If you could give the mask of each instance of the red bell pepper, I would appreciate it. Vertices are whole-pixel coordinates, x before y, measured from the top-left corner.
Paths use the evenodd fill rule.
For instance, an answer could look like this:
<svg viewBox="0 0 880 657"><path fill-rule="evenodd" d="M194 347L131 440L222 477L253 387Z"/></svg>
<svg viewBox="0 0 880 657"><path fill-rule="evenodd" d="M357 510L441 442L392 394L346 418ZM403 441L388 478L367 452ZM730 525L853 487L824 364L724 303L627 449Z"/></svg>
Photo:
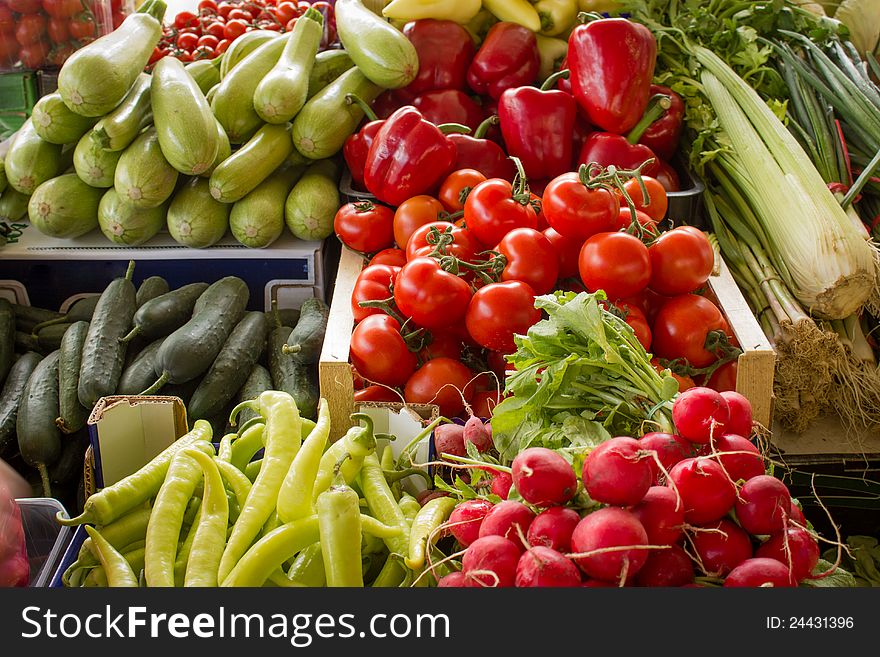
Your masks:
<svg viewBox="0 0 880 657"><path fill-rule="evenodd" d="M448 123L455 123L468 126L472 130L476 130L484 118L483 109L470 97L461 91L451 89L430 91L419 96L412 103L422 114L429 121L437 125Z"/></svg>
<svg viewBox="0 0 880 657"><path fill-rule="evenodd" d="M573 95L578 103L587 113L592 124L606 131L622 135L630 131L639 121L645 111L651 96L650 87L654 72L657 49L655 40L649 29L624 18L608 18L593 21L576 27L570 36L567 63L570 70Z"/></svg>
<svg viewBox="0 0 880 657"><path fill-rule="evenodd" d="M501 178L511 182L516 172L516 168L500 145L484 137L490 128L498 123L498 117L493 115L483 121L472 135L454 134L449 135L448 139L456 145L457 155L454 170L469 168L477 170L488 178Z"/></svg>
<svg viewBox="0 0 880 657"><path fill-rule="evenodd" d="M500 22L493 25L471 63L467 75L467 81L473 91L481 95L488 95L497 100L506 89L534 83L539 72L540 60L536 37L532 31L520 25L509 22Z"/></svg>
<svg viewBox="0 0 880 657"><path fill-rule="evenodd" d="M584 143L578 159L579 164L596 163L604 167L613 165L623 169L635 169L649 159L655 160L642 170L642 174L653 177L662 164L652 149L638 142L645 129L665 111L670 107L671 101L670 97L663 94L657 94L652 98L648 109L627 136L608 132L596 132L590 135Z"/></svg>
<svg viewBox="0 0 880 657"><path fill-rule="evenodd" d="M466 78L468 67L475 54L476 48L470 35L462 26L449 20L423 19L407 23L402 31L413 44L418 55L419 67L417 76L405 89L414 96L435 90L453 89L463 91L466 87Z"/></svg>
<svg viewBox="0 0 880 657"><path fill-rule="evenodd" d="M464 126L448 125L436 126L425 119L418 110L411 106L405 106L393 113L384 123L371 144L365 165L364 180L366 188L382 202L395 206L412 197L432 190L451 170L456 160L456 146L443 132L454 129L467 130Z"/></svg>
<svg viewBox="0 0 880 657"><path fill-rule="evenodd" d="M675 169L668 162L661 162L659 168L655 171L653 176L658 180L666 191L667 192L678 192L681 188L679 176Z"/></svg>
<svg viewBox="0 0 880 657"><path fill-rule="evenodd" d="M526 86L506 90L499 100L498 114L502 133L509 155L519 157L528 178L548 180L570 170L572 159L572 147L577 110L573 96L552 88L559 79L568 76L569 72L564 70L550 76L540 88Z"/></svg>
<svg viewBox="0 0 880 657"><path fill-rule="evenodd" d="M372 107L377 116L382 119L386 119L397 110L404 106L412 104L415 97L405 89L400 89L388 90L379 95L373 103Z"/></svg>
<svg viewBox="0 0 880 657"><path fill-rule="evenodd" d="M375 113L364 101L352 94L346 96L347 103L356 103L360 106L369 122L356 133L348 137L343 146L343 155L356 187L364 189L364 170L368 153L372 143L385 121L377 118Z"/></svg>
<svg viewBox="0 0 880 657"><path fill-rule="evenodd" d="M660 85L651 85L651 95L667 95L670 99L670 107L657 119L647 127L637 142L648 146L663 160L670 160L677 149L683 125L685 106L681 97L670 89Z"/></svg>

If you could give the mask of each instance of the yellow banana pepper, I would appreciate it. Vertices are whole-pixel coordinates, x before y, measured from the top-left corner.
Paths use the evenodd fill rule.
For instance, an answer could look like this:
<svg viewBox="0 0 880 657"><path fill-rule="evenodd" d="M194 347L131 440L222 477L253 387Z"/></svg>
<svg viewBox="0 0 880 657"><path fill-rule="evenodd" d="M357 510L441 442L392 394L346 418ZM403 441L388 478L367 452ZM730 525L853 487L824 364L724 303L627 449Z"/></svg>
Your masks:
<svg viewBox="0 0 880 657"><path fill-rule="evenodd" d="M536 38L540 57L539 80L542 82L561 68L561 62L566 57L568 49L568 42L559 38L547 37L537 33Z"/></svg>
<svg viewBox="0 0 880 657"><path fill-rule="evenodd" d="M382 15L387 18L398 19L406 21L430 18L453 21L461 24L465 24L472 20L481 9L481 0L392 0L382 11Z"/></svg>
<svg viewBox="0 0 880 657"><path fill-rule="evenodd" d="M464 26L478 46L484 40L489 30L498 20L492 13L485 9L481 9L473 19Z"/></svg>
<svg viewBox="0 0 880 657"><path fill-rule="evenodd" d="M571 28L576 21L579 9L577 0L539 0L533 5L539 16L541 24L540 34L551 37L561 35Z"/></svg>
<svg viewBox="0 0 880 657"><path fill-rule="evenodd" d="M502 21L507 21L516 23L525 27L535 32L539 32L541 28L541 22L535 7L530 4L527 0L482 0L482 5L498 18Z"/></svg>
<svg viewBox="0 0 880 657"><path fill-rule="evenodd" d="M584 12L613 13L621 11L621 3L617 0L578 0L579 11Z"/></svg>

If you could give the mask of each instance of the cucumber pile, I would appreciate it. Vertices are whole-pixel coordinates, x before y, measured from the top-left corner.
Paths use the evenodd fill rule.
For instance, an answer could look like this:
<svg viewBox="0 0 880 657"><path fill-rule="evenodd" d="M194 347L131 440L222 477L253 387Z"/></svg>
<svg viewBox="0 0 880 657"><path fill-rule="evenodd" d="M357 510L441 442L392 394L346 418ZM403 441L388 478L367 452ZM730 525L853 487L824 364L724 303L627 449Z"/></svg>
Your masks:
<svg viewBox="0 0 880 657"><path fill-rule="evenodd" d="M240 244L253 248L267 248L287 230L301 240L321 240L333 234L333 219L338 206L339 151L364 117L360 104L350 101L351 94L370 104L384 90L408 85L418 71L418 55L406 36L355 0L341 2L335 16L345 50L319 51L323 30L323 15L315 9L306 10L289 33L255 30L240 36L218 59L183 64L172 56L157 61L150 75L143 71L159 38L166 6L163 0L148 0L116 30L78 50L60 69L58 91L42 98L12 142L0 172L0 221L18 221L28 215L34 228L53 237L74 239L98 228L112 243L140 246L165 228L176 241L191 248L208 248L230 232Z"/></svg>
<svg viewBox="0 0 880 657"><path fill-rule="evenodd" d="M187 404L189 422L201 419L211 422L216 435L224 434L231 409L242 399L250 399L271 388L292 394L303 416L314 419L318 411L317 365L327 323L328 307L319 299L308 299L300 310L246 311L250 293L244 281L232 276L211 282L194 282L172 290L164 279L153 275L134 285L134 262L130 264L125 276L112 280L100 295L87 296L75 302L66 314L0 300L0 458L8 461L28 477L38 494L60 498L70 509L81 506L81 475L88 438L86 421L97 400L103 396L149 394L178 396Z"/></svg>

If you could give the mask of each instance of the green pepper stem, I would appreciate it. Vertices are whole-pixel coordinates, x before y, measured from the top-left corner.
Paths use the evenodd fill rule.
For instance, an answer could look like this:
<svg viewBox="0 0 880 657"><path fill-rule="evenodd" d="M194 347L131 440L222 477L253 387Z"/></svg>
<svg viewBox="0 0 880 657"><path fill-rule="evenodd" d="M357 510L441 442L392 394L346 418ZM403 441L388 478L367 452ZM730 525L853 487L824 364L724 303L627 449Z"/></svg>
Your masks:
<svg viewBox="0 0 880 657"><path fill-rule="evenodd" d="M353 424L356 424L360 422L364 422L366 426L364 428L367 433L372 437L374 433L374 423L372 418L368 414L364 413L355 413L350 416L350 418Z"/></svg>
<svg viewBox="0 0 880 657"><path fill-rule="evenodd" d="M351 105L353 104L358 106L363 112L366 117L370 122L378 120L378 118L375 112L369 104L361 98L355 94L350 93L345 95L345 100L347 104Z"/></svg>
<svg viewBox="0 0 880 657"><path fill-rule="evenodd" d="M626 139L630 144L636 144L650 125L662 117L665 112L671 107L671 96L664 94L655 94L650 100L647 108L644 114L632 130L627 134Z"/></svg>
<svg viewBox="0 0 880 657"><path fill-rule="evenodd" d="M389 484L395 483L410 476L419 476L423 477L428 486L431 487L433 482L429 474L422 468L411 467L404 470L382 470L385 477Z"/></svg>
<svg viewBox="0 0 880 657"><path fill-rule="evenodd" d="M469 134L472 132L471 128L465 125L456 123L447 123L436 126L441 133L446 134L458 133L465 134Z"/></svg>
<svg viewBox="0 0 880 657"><path fill-rule="evenodd" d="M549 91L560 79L568 79L570 76L570 69L563 69L549 76L540 87L540 91Z"/></svg>
<svg viewBox="0 0 880 657"><path fill-rule="evenodd" d="M471 136L476 139L483 139L486 135L491 127L498 124L500 120L497 115L493 114L481 122Z"/></svg>
<svg viewBox="0 0 880 657"><path fill-rule="evenodd" d="M235 427L236 425L236 419L241 412L242 411L248 409L258 412L254 402L257 400L245 400L235 406L231 411L229 419L230 426Z"/></svg>
<svg viewBox="0 0 880 657"><path fill-rule="evenodd" d="M577 16L577 21L581 24L585 24L607 18L598 12L594 11L592 12L579 12Z"/></svg>
<svg viewBox="0 0 880 657"><path fill-rule="evenodd" d="M63 511L56 512L56 520L60 525L68 527L76 526L87 523L94 523L95 519L89 512L90 511L86 509L78 516L71 518L67 518L63 517Z"/></svg>
<svg viewBox="0 0 880 657"><path fill-rule="evenodd" d="M135 267L135 260L130 260L128 264L125 276L125 280L130 281L132 280L133 275Z"/></svg>
<svg viewBox="0 0 880 657"><path fill-rule="evenodd" d="M530 202L531 198L526 175L522 162L518 157L510 156L510 159L515 165L517 172L512 183L512 198L522 205L526 205Z"/></svg>

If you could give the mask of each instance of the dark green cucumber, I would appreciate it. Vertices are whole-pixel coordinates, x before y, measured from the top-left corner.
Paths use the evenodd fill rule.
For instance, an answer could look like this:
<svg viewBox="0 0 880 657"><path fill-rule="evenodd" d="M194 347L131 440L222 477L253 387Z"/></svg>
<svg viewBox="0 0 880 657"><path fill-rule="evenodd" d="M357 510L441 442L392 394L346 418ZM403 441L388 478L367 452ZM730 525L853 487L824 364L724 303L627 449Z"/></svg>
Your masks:
<svg viewBox="0 0 880 657"><path fill-rule="evenodd" d="M0 384L4 381L12 366L15 358L15 313L12 305L6 298L0 298Z"/></svg>
<svg viewBox="0 0 880 657"><path fill-rule="evenodd" d="M300 310L300 319L289 335L286 343L281 350L286 354L292 354L297 361L306 364L313 364L319 361L329 314L329 307L321 300L317 298L310 298L303 303Z"/></svg>
<svg viewBox="0 0 880 657"><path fill-rule="evenodd" d="M42 308L17 304L13 304L16 322L16 330L29 333L40 323L63 317L61 313Z"/></svg>
<svg viewBox="0 0 880 657"><path fill-rule="evenodd" d="M38 345L40 350L45 353L60 349L61 343L64 335L72 324L70 323L61 323L48 326L40 330L36 335Z"/></svg>
<svg viewBox="0 0 880 657"><path fill-rule="evenodd" d="M155 358L161 345L165 338L161 337L147 345L128 366L124 369L117 387L116 394L123 395L137 395L151 385L155 380Z"/></svg>
<svg viewBox="0 0 880 657"><path fill-rule="evenodd" d="M32 329L32 333L36 335L44 328L58 324L71 324L80 321L91 321L96 306L100 297L99 293L91 296L81 298L73 303L68 311L60 317L38 324Z"/></svg>
<svg viewBox="0 0 880 657"><path fill-rule="evenodd" d="M135 313L132 320L133 328L122 340L126 342L139 335L149 340L168 335L185 324L193 315L193 310L197 300L210 286L206 283L201 282L185 285L175 290L164 293L140 306Z"/></svg>
<svg viewBox="0 0 880 657"><path fill-rule="evenodd" d="M233 329L243 316L249 299L249 291L245 282L239 278L230 276L213 283L200 297L203 302L201 311L194 314L192 318L168 337L163 344L157 356L155 372L159 379L143 394L153 394L166 383L185 383L206 372L216 358Z"/></svg>
<svg viewBox="0 0 880 657"><path fill-rule="evenodd" d="M236 404L257 398L263 391L271 390L273 385L271 375L267 369L259 364L255 364L251 370L246 380L236 395ZM244 409L239 415L237 423L239 427L252 418L257 417L257 412L250 409Z"/></svg>
<svg viewBox="0 0 880 657"><path fill-rule="evenodd" d="M191 398L201 379L197 377L190 381L180 384L170 384L166 385L162 388L161 395L166 396L172 396L180 398L185 405L189 404Z"/></svg>
<svg viewBox="0 0 880 657"><path fill-rule="evenodd" d="M281 325L295 327L299 320L301 310L293 308L284 308L277 310L279 320ZM271 311L267 311L264 313L270 326L274 328L276 325L276 310Z"/></svg>
<svg viewBox="0 0 880 657"><path fill-rule="evenodd" d="M283 348L293 328L282 326L274 329L271 333L268 340L268 361L273 385L273 389L286 392L293 397L302 416L314 419L317 412L318 395L314 389L314 385L309 374L309 366L299 362L283 352Z"/></svg>
<svg viewBox="0 0 880 657"><path fill-rule="evenodd" d="M144 280L137 289L136 296L136 306L139 308L149 301L159 296L167 293L170 289L168 282L160 276L151 276Z"/></svg>
<svg viewBox="0 0 880 657"><path fill-rule="evenodd" d="M121 374L125 356L126 344L120 340L129 329L136 307L136 289L131 280L134 268L134 262L130 262L125 277L114 279L103 292L97 306L88 330L83 352L78 391L79 400L88 409L93 408L98 399L104 396L112 395L115 391Z"/></svg>
<svg viewBox="0 0 880 657"><path fill-rule="evenodd" d="M58 368L59 362L59 352L55 351L40 362L29 377L22 398L16 422L16 430L20 454L26 463L39 471L43 486L43 494L47 497L51 497L51 487L47 468L59 459L62 449L61 432L55 423L59 408Z"/></svg>
<svg viewBox="0 0 880 657"><path fill-rule="evenodd" d="M21 356L13 363L0 393L0 455L4 454L7 446L14 442L16 422L18 411L25 387L30 376L39 363L43 360L43 356L33 351L30 351Z"/></svg>
<svg viewBox="0 0 880 657"><path fill-rule="evenodd" d="M56 423L63 433L68 434L76 433L85 426L90 410L84 407L78 399L78 388L83 348L90 323L86 321L79 321L72 324L63 335L59 349L59 413Z"/></svg>
<svg viewBox="0 0 880 657"><path fill-rule="evenodd" d="M30 351L34 351L42 353L37 337L28 332L20 331L15 331L15 350L19 353L24 353Z"/></svg>
<svg viewBox="0 0 880 657"><path fill-rule="evenodd" d="M248 312L234 328L207 373L194 393L188 405L188 413L192 419L205 419L214 417L224 409L244 383L252 369L259 359L265 346L269 325L263 312Z"/></svg>
<svg viewBox="0 0 880 657"><path fill-rule="evenodd" d="M89 440L86 432L81 432L76 435L70 436L63 444L61 455L58 460L50 467L48 472L50 481L53 486L73 483L77 477L82 477L85 453L89 445Z"/></svg>

